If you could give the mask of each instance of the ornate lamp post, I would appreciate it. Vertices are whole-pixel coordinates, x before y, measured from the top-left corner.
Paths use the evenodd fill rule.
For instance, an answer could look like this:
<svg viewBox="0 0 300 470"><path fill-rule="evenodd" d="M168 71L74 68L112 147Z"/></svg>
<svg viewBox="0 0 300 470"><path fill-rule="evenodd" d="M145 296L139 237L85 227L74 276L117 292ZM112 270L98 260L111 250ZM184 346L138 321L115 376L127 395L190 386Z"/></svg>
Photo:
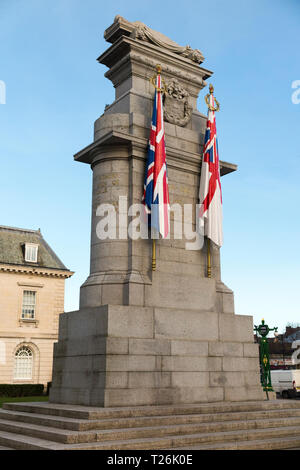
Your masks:
<svg viewBox="0 0 300 470"><path fill-rule="evenodd" d="M271 380L270 366L269 347L267 337L270 331L278 332L278 327L271 328L265 323L263 318L261 324L258 326L254 325L254 331L260 335L260 353L261 375L261 381L264 391L268 392L269 391L273 391Z"/></svg>

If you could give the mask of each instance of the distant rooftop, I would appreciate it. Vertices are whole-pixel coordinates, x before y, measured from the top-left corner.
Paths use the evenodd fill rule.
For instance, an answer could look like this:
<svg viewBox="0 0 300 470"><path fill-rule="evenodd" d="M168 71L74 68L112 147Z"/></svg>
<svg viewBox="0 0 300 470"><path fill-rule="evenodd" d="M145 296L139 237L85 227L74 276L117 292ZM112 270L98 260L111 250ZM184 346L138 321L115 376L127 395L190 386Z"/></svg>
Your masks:
<svg viewBox="0 0 300 470"><path fill-rule="evenodd" d="M69 271L54 252L44 239L41 233L40 229L36 230L11 227L0 225L0 264L8 264L26 266L33 266L45 268L64 270ZM25 261L25 244L27 243L38 245L37 262L33 262Z"/></svg>

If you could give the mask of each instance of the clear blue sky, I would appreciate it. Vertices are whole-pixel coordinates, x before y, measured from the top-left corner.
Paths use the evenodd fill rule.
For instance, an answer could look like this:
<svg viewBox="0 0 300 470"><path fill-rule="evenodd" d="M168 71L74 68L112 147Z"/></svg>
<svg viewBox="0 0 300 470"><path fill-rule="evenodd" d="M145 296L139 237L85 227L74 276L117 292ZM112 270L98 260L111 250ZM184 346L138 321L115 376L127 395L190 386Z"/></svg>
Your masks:
<svg viewBox="0 0 300 470"><path fill-rule="evenodd" d="M0 104L0 119L1 197L0 224L36 229L40 227L44 236L66 265L77 273L66 284L66 310L78 309L79 287L88 275L89 259L91 186L91 171L88 165L73 162L73 154L92 142L93 123L103 112L105 104L113 101L114 93L113 86L104 76L106 69L95 60L108 46L103 37L103 32L113 21L115 15L119 14L132 21L139 20L170 37L181 45L189 44L202 51L206 59L203 65L215 72L212 81L222 110L217 116L220 159L238 164L239 171L223 178L224 226L225 243L222 252L222 280L235 291L236 313L253 315L256 324L263 317L271 326L277 325L282 329L287 322L300 322L299 180L300 164L300 106L292 103L292 82L300 79L300 48L299 44L300 0L186 0L182 3L167 0L150 2L115 0L111 2L97 0L0 0L0 79L7 83L6 105ZM199 99L199 109L206 113L203 92Z"/></svg>

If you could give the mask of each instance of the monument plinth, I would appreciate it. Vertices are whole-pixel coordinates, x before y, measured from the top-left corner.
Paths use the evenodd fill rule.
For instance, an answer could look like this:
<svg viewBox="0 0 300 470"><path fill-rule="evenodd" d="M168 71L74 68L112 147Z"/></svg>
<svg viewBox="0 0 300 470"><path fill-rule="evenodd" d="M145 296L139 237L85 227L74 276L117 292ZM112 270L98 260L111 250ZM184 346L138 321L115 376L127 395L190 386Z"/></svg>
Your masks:
<svg viewBox="0 0 300 470"><path fill-rule="evenodd" d="M171 234L170 239L157 240L157 270L151 271L151 240L127 238L124 226L128 208L133 204L141 202L154 93L150 79L155 73L156 65L161 64L165 87L164 111L170 203L180 205L189 204L195 207L198 202L199 183L206 119L197 109L196 103L199 93L212 73L200 66L204 59L202 53L188 46L182 47L139 22L131 23L118 16L105 33L106 40L113 44L97 60L109 68L105 75L115 86L115 101L106 107L103 115L95 122L93 143L75 155L75 160L90 164L93 172L93 189L90 274L80 290L80 311L64 313L60 317L59 340L55 346L53 380L49 401L60 403L107 406L121 406L202 402L230 400L254 400L263 399L259 376L258 346L253 343L253 317L234 314L233 292L221 282L219 250L212 246L212 278L206 278L206 246L201 250L192 251L186 249L187 238L177 239ZM98 237L97 227L101 218L99 208L111 203L116 209L116 239L104 239ZM221 176L233 171L237 166L221 161ZM190 226L195 229L195 214L191 214ZM127 201L127 206L120 206L120 197ZM171 229L175 217L171 214Z"/></svg>

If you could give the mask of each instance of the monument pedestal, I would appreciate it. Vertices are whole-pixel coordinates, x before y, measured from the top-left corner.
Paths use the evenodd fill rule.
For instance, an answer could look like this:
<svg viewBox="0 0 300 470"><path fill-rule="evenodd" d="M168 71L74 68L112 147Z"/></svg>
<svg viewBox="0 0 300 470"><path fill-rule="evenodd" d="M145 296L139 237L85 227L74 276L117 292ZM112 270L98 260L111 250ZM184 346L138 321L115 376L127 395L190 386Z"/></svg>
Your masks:
<svg viewBox="0 0 300 470"><path fill-rule="evenodd" d="M159 33L151 30L141 23L130 23L117 16L112 26L105 31L105 38L113 44L98 60L110 68L106 75L113 83L116 90L115 100L95 123L95 138L93 143L74 156L76 160L90 164L93 171L93 192L90 275L81 288L79 311L60 315L59 340L55 347L51 402L110 407L222 401L264 400L259 378L258 346L253 343L252 317L235 315L233 293L221 281L219 249L212 244L212 279L206 278L207 246L194 251L187 249L188 237L184 230L195 230L202 154L207 117L199 112L196 105L199 92L206 84L205 80L213 74L199 65L204 59L200 51L180 46ZM127 222L128 207L141 202L153 103L154 89L149 79L155 74L157 62L161 65L166 87L164 106L167 166L171 207L183 210L187 204L194 209L188 214L171 210L171 239L157 240L157 269L153 273L151 260L152 240L127 238ZM106 203L114 207L116 215L116 235L114 239L99 237L99 224ZM220 161L221 176L237 169L235 165ZM179 221L184 229L182 239L174 236L174 224ZM125 205L120 206L120 197L126 199Z"/></svg>
<svg viewBox="0 0 300 470"><path fill-rule="evenodd" d="M259 400L265 398L259 382L258 359L258 345L253 343L252 326L252 317L221 313L190 311L179 309L107 305L99 307L86 308L76 312L65 313L61 316L59 342L55 345L54 378L50 398L52 402L106 407L163 404Z"/></svg>

